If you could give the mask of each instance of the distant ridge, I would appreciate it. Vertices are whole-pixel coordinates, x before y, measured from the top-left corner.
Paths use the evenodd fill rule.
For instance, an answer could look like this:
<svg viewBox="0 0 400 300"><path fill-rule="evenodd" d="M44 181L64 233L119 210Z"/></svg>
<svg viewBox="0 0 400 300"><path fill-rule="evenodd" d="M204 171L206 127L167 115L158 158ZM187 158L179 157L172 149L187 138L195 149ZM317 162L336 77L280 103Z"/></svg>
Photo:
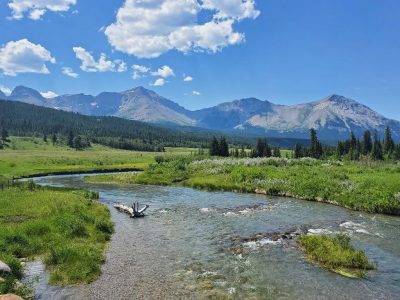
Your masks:
<svg viewBox="0 0 400 300"><path fill-rule="evenodd" d="M96 96L80 94L72 95L63 95L50 99L46 99L36 90L22 86L17 86L8 97L0 93L1 98L42 106L94 116L113 116L155 124L174 126L185 126L232 132L239 134L252 133L271 137L308 138L308 132L311 127L317 129L320 137L326 140L335 140L347 138L352 131L359 137L366 130L376 130L382 135L386 126L390 127L396 140L400 141L400 122L386 118L368 107L354 100L338 95L332 95L321 100L312 102L294 105L280 105L254 98L247 98L223 103L216 106L195 111L188 110L176 103L144 87L138 87L121 92L103 92Z"/></svg>

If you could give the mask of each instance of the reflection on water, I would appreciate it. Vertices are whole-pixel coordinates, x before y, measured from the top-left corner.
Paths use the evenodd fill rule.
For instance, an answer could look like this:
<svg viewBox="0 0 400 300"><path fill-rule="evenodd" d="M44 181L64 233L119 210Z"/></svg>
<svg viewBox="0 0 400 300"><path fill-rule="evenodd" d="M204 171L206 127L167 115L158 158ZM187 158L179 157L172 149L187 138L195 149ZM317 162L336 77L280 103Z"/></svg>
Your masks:
<svg viewBox="0 0 400 300"><path fill-rule="evenodd" d="M85 183L80 175L37 178L36 182L47 185L82 188L100 191L100 201L110 208L117 232L113 236L101 277L90 285L62 289L48 286L43 278L35 283L38 299L185 299L214 297L220 299L396 299L400 293L400 218L354 212L330 205L283 198L267 198L263 196L228 193L213 193L177 187L137 186L117 186ZM378 269L369 273L368 278L361 280L347 279L306 262L302 253L296 246L296 235L305 232L313 234L344 231L350 234L356 246L366 251L367 255L378 265ZM147 218L133 219L111 208L114 202L130 203L134 201L150 205Z"/></svg>

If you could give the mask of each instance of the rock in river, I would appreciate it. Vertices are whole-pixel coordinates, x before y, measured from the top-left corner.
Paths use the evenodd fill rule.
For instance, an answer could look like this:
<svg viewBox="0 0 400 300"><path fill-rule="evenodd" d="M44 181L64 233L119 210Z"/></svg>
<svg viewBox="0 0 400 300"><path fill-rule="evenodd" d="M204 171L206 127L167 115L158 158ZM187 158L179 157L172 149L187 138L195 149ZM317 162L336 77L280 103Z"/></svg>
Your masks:
<svg viewBox="0 0 400 300"><path fill-rule="evenodd" d="M4 262L0 261L0 272L3 273L7 273L11 274L12 272L11 268L6 264Z"/></svg>

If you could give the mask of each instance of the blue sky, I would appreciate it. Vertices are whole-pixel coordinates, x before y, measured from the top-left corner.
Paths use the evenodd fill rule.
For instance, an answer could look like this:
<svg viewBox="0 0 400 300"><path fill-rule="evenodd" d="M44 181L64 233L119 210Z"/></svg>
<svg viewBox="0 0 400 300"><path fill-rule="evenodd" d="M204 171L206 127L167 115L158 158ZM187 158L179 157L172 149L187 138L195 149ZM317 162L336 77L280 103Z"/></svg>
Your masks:
<svg viewBox="0 0 400 300"><path fill-rule="evenodd" d="M400 2L396 0L334 0L328 1L300 0L202 0L200 4L194 0L97 0L58 0L38 1L42 6L31 7L26 3L35 3L35 0L0 0L0 87L4 90L11 89L17 85L25 85L43 92L51 91L57 94L76 93L98 94L102 91L121 91L142 85L190 109L197 109L245 97L255 97L281 104L299 103L320 99L334 93L352 98L391 118L400 119ZM192 81L184 81L184 77L192 77Z"/></svg>

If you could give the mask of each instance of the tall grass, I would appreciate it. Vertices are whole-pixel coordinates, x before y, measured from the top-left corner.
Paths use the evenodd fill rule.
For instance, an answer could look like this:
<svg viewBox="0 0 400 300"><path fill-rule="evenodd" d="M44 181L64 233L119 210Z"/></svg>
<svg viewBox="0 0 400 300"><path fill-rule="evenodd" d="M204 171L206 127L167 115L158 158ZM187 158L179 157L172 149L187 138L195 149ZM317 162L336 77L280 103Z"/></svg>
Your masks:
<svg viewBox="0 0 400 300"><path fill-rule="evenodd" d="M0 191L0 259L8 263L13 270L13 276L15 280L22 276L20 258L39 258L43 260L50 271L50 282L54 284L75 284L92 282L100 273L100 267L104 260L104 251L113 231L113 225L110 219L110 214L106 207L95 201L99 194L83 191L36 187L29 183L23 183ZM7 283L0 283L0 290L4 292L16 292L11 285L6 289Z"/></svg>
<svg viewBox="0 0 400 300"><path fill-rule="evenodd" d="M305 252L308 258L312 261L330 270L349 277L361 277L365 276L365 272L374 268L374 267L369 261L364 252L356 250L351 244L350 237L344 234L339 234L335 236L323 235L304 235L300 237L298 241L301 247Z"/></svg>

